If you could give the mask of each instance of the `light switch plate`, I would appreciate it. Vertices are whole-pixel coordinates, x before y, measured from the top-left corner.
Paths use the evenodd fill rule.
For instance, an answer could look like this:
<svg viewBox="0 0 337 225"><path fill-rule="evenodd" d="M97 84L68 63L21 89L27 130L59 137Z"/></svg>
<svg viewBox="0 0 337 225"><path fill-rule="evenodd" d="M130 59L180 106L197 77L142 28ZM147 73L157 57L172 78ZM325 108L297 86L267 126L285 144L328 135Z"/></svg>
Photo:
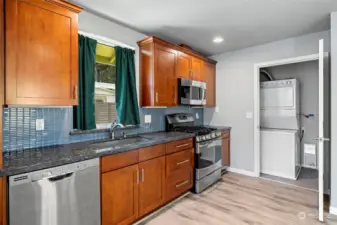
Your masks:
<svg viewBox="0 0 337 225"><path fill-rule="evenodd" d="M197 112L195 116L196 116L196 119L199 119L199 114Z"/></svg>
<svg viewBox="0 0 337 225"><path fill-rule="evenodd" d="M249 111L247 111L246 114L246 118L248 119L252 119L253 117L253 113Z"/></svg>
<svg viewBox="0 0 337 225"><path fill-rule="evenodd" d="M144 118L145 121L143 122L147 123L151 123L151 118L152 120L151 115L145 115L145 120Z"/></svg>
<svg viewBox="0 0 337 225"><path fill-rule="evenodd" d="M41 131L44 130L44 119L36 119L36 129L37 131Z"/></svg>

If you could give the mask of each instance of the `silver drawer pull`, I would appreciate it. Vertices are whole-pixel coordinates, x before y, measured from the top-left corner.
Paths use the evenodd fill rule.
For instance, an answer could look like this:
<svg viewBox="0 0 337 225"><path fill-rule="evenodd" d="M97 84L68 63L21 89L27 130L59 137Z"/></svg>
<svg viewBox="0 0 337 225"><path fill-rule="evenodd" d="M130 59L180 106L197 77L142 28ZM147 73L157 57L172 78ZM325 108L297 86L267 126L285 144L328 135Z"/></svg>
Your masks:
<svg viewBox="0 0 337 225"><path fill-rule="evenodd" d="M175 165L179 165L189 162L189 160L185 160L183 161L179 162Z"/></svg>
<svg viewBox="0 0 337 225"><path fill-rule="evenodd" d="M186 144L184 144L176 146L176 148L179 148L184 147L190 145L188 143Z"/></svg>
<svg viewBox="0 0 337 225"><path fill-rule="evenodd" d="M177 185L176 184L176 188L178 188L184 185L189 183L189 180L187 180L183 182Z"/></svg>

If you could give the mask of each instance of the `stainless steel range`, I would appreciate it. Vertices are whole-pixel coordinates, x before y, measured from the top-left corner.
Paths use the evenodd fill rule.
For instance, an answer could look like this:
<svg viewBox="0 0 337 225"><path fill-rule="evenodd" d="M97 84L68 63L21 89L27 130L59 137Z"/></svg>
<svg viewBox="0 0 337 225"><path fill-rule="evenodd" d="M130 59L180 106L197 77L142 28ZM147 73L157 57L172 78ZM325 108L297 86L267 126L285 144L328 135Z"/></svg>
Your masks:
<svg viewBox="0 0 337 225"><path fill-rule="evenodd" d="M195 146L195 163L194 184L193 191L196 193L200 193L208 187L218 181L221 177L221 170L222 164L221 149L222 141L221 137L222 133L216 129L208 127L202 126L196 126L194 116L191 114L181 113L176 114L171 114L166 116L166 125L167 131L175 131L182 132L195 133L196 135L194 142Z"/></svg>

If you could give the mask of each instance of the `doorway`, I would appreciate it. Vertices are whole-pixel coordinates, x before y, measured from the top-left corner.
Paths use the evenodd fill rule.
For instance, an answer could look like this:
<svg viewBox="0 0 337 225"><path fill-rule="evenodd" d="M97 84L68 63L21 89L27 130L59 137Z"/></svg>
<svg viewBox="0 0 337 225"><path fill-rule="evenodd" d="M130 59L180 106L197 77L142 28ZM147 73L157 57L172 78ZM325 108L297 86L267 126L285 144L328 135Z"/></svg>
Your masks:
<svg viewBox="0 0 337 225"><path fill-rule="evenodd" d="M319 53L316 54L255 64L254 69L254 80L255 84L254 91L254 145L255 175L280 182L301 186L308 189L315 189L318 191L319 218L323 222L323 217L324 193L328 194L330 185L330 145L326 137L330 137L330 98L329 93L330 87L329 59L328 54L323 51L324 40L320 40L319 47ZM270 107L273 106L273 98L268 100L269 96L296 96L293 91L297 89L283 88L282 92L279 88L267 90L260 95L260 75L261 69L268 69L278 73L278 80L285 80L284 84L289 82L289 78L295 78L294 84L296 85L296 77L300 73L306 74L305 69L313 70L316 76L316 91L309 91L306 95L309 93L315 96L315 101L310 105L316 107L316 110L306 109L305 112L301 112L299 102L294 101L292 104L298 104L298 111L292 108L288 105L289 101L282 102L283 106L289 106L288 110L282 112L293 116L284 117L277 119L277 124L282 127L265 126L266 121L261 121L261 113L266 119L265 115L274 116L274 112L263 112L261 103L266 104ZM269 165L265 164L266 160L261 160L262 154L269 154ZM296 72L291 75L288 74L290 70L294 70L294 68L304 68L304 71ZM282 161L275 167L271 164L278 161ZM276 120L269 120L274 122L266 125L272 125ZM276 129L283 129L282 133ZM307 139L303 141L305 134ZM272 149L268 152L264 149ZM304 74L302 79L306 79ZM283 166L282 162L287 165ZM272 171L268 171L271 167Z"/></svg>

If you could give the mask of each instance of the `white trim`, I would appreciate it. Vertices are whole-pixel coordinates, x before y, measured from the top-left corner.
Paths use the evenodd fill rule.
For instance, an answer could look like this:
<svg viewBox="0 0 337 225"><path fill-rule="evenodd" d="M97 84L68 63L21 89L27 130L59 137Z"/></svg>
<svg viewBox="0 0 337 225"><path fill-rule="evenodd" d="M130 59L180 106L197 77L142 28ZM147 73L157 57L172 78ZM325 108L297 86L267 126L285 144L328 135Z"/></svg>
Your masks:
<svg viewBox="0 0 337 225"><path fill-rule="evenodd" d="M336 215L337 215L337 208L335 207L330 206L329 210L329 214Z"/></svg>
<svg viewBox="0 0 337 225"><path fill-rule="evenodd" d="M79 29L78 33L84 36L92 38L96 40L100 43L106 45L111 46L113 47L118 46L135 50L135 47L130 46L117 41L113 40L109 38L94 34L80 30Z"/></svg>
<svg viewBox="0 0 337 225"><path fill-rule="evenodd" d="M301 56L297 57L277 60L259 63L254 64L254 168L255 176L260 177L260 68L275 66L285 65L304 62L315 61L319 59L319 54L313 54L311 55ZM324 55L325 57L329 56L329 52L325 52Z"/></svg>
<svg viewBox="0 0 337 225"><path fill-rule="evenodd" d="M228 166L227 171L239 174L248 176L253 177L257 177L259 176L255 176L257 175L253 172L241 169L231 168L233 167L229 167Z"/></svg>
<svg viewBox="0 0 337 225"><path fill-rule="evenodd" d="M287 179L291 180L295 180L293 181L297 180L297 179L299 175L300 170L296 173L295 177L291 176L288 176L281 173L278 173L274 171L264 171L261 173L268 175L274 176Z"/></svg>

